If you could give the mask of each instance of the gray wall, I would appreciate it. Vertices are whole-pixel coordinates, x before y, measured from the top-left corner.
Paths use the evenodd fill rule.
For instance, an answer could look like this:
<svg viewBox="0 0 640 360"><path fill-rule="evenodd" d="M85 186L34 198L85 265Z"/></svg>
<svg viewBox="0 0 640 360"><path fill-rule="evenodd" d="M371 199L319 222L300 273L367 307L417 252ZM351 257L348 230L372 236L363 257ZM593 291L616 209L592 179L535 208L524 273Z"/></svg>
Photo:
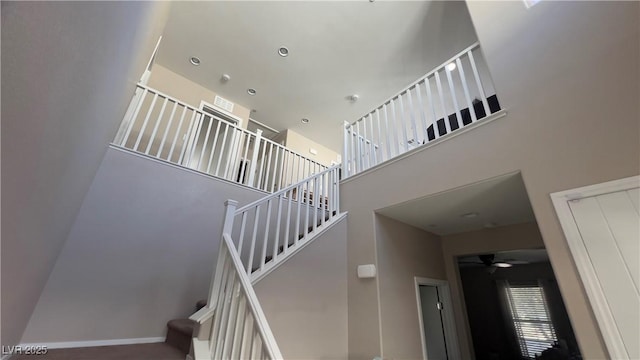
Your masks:
<svg viewBox="0 0 640 360"><path fill-rule="evenodd" d="M419 359L423 357L414 276L436 279L446 279L445 269L442 257L442 243L438 236L381 215L376 215L376 241L377 261L379 274L377 278L379 285L381 320L381 334L384 357L391 359ZM359 278L360 282L367 281Z"/></svg>
<svg viewBox="0 0 640 360"><path fill-rule="evenodd" d="M196 300L206 298L217 253L224 213L224 200L231 198L243 205L262 197L264 193L148 159L125 151L109 148L86 197L68 238L37 305L22 339L24 343L79 341L156 337L163 336L168 319L188 316L193 312Z"/></svg>
<svg viewBox="0 0 640 360"><path fill-rule="evenodd" d="M133 85L142 73L165 23L167 4L146 2L3 2L1 6L2 16L2 214L2 345L12 345L19 341L67 236L106 149L115 132L133 92Z"/></svg>
<svg viewBox="0 0 640 360"><path fill-rule="evenodd" d="M348 210L348 265L350 269L359 264L375 262L374 210L471 183L520 170L583 355L587 358L606 358L604 346L549 197L553 192L640 174L639 84L640 50L638 18L640 4L636 2L541 2L528 11L520 1L508 2L468 2L469 9L501 103L508 112L507 116L371 172L344 182L341 190L343 209ZM349 273L349 350L352 358L372 358L380 349L378 298L375 286L359 282L355 275ZM463 349L462 358L471 358L470 349ZM459 333L461 344L469 340Z"/></svg>
<svg viewBox="0 0 640 360"><path fill-rule="evenodd" d="M347 359L347 286L346 275L349 270L346 265L346 232L347 222L344 218L270 274L255 285L255 290L264 312L284 357L291 359Z"/></svg>

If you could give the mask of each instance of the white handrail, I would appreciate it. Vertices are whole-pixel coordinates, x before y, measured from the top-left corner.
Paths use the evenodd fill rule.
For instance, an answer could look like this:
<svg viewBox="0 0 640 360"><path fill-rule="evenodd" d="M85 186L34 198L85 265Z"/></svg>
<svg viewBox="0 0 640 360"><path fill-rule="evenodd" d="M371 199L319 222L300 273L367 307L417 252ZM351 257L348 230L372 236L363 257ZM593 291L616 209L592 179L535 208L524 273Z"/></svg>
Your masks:
<svg viewBox="0 0 640 360"><path fill-rule="evenodd" d="M276 191L288 185L299 181L327 167L269 139L263 138L260 129L255 133L242 128L227 120L206 112L150 87L139 83L115 139L114 144L146 155L231 181L270 192Z"/></svg>
<svg viewBox="0 0 640 360"><path fill-rule="evenodd" d="M285 260L291 254L306 244L309 239L326 223L330 223L340 214L339 205L339 185L341 165L336 165L330 168L313 175L306 179L249 204L235 211L232 221L227 225L231 230L232 238L237 241L236 247L245 267L245 271L251 278L254 283Z"/></svg>
<svg viewBox="0 0 640 360"><path fill-rule="evenodd" d="M493 84L484 64L484 60L477 42L463 50L352 123L345 122L343 156L343 169L345 178L351 176L398 156L419 146L479 120L499 110L499 105L493 91Z"/></svg>
<svg viewBox="0 0 640 360"><path fill-rule="evenodd" d="M216 274L217 281L211 288L210 297L216 300L211 307L216 307L209 334L209 342L211 359L283 359L282 355L251 284L249 277L244 271L241 261L229 233L223 233L219 251Z"/></svg>

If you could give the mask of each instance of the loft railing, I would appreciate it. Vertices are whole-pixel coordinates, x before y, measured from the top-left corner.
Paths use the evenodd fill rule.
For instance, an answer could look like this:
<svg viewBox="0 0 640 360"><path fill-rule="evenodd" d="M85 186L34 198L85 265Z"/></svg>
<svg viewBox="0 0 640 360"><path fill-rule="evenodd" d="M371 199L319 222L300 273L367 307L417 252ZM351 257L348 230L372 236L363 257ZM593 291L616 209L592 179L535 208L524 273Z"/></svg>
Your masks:
<svg viewBox="0 0 640 360"><path fill-rule="evenodd" d="M253 282L257 281L306 244L324 225L333 221L336 216L340 215L339 206L339 187L340 165L336 165L302 181L282 189L277 192L238 209L235 214L231 233L245 268L245 272L249 275Z"/></svg>
<svg viewBox="0 0 640 360"><path fill-rule="evenodd" d="M501 110L478 43L475 43L448 60L353 123L345 123L343 156L345 177L354 175L468 125Z"/></svg>
<svg viewBox="0 0 640 360"><path fill-rule="evenodd" d="M270 192L276 191L326 169L327 167L263 136L260 130L254 133L240 127L235 124L189 105L143 84L138 84L134 95L115 139L114 144L152 157L241 184Z"/></svg>

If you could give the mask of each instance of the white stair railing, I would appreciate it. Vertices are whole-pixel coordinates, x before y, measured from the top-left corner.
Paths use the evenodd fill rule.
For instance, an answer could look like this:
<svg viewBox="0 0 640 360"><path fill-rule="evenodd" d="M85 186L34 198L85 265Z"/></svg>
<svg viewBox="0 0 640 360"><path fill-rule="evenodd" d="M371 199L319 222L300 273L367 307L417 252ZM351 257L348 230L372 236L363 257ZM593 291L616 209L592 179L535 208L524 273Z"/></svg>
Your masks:
<svg viewBox="0 0 640 360"><path fill-rule="evenodd" d="M204 331L208 335L205 341L207 346L200 347L195 345L202 340L194 339L193 351L196 360L203 359L282 359L281 353L254 291L249 277L245 272L242 262L229 233L237 204L235 201L229 200L226 204L226 217L215 270L206 307L200 310L190 318L202 325L206 324L210 327Z"/></svg>
<svg viewBox="0 0 640 360"><path fill-rule="evenodd" d="M206 306L190 317L199 324L199 333L192 348L196 359L282 359L281 354L253 289L254 284L309 243L317 235L334 223L339 214L339 193L340 165L336 165L236 210L237 201L227 200L220 247ZM201 339L201 333L206 335L206 340ZM206 346L199 346L205 340ZM261 216L263 210L266 214Z"/></svg>
<svg viewBox="0 0 640 360"><path fill-rule="evenodd" d="M135 93L114 141L115 145L165 161L248 186L271 192L276 191L327 168L323 165L269 139L263 137L260 130L254 133L226 120L191 106L143 84L138 84Z"/></svg>
<svg viewBox="0 0 640 360"><path fill-rule="evenodd" d="M354 175L454 131L500 110L491 79L478 43L475 43L431 71L353 123L345 123L343 156L345 177Z"/></svg>
<svg viewBox="0 0 640 360"><path fill-rule="evenodd" d="M333 222L336 216L340 215L339 206L339 194L340 164L313 175L308 178L236 210L232 227L232 237L236 242L236 247L244 265L244 271L251 277L253 284L302 247L327 224Z"/></svg>

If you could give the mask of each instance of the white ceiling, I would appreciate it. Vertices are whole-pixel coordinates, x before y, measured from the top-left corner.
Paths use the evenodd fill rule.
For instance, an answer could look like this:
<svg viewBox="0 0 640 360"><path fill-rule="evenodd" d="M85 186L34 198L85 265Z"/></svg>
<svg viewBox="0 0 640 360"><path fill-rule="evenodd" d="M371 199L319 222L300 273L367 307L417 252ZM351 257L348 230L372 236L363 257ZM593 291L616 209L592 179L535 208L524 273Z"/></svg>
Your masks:
<svg viewBox="0 0 640 360"><path fill-rule="evenodd" d="M476 36L464 2L398 1L343 1L248 2L240 1L192 2L174 2L156 62L216 92L234 102L256 111L253 118L279 130L290 128L313 140L337 151L341 151L342 125L344 121L353 121L392 96L403 88L475 41ZM282 45L289 47L290 55L284 59L276 53ZM202 64L196 68L187 61L192 56L200 57ZM357 93L361 100L351 104L345 97ZM223 73L231 74L231 80L224 84L219 80ZM249 96L246 91L249 87L257 89L257 96ZM300 118L310 118L310 124L302 125Z"/></svg>
<svg viewBox="0 0 640 360"><path fill-rule="evenodd" d="M441 236L493 227L529 222L534 222L535 218L521 177L519 173L497 177L481 182L391 206L377 211L381 214L436 234ZM470 213L477 213L476 217L469 218L461 216Z"/></svg>

